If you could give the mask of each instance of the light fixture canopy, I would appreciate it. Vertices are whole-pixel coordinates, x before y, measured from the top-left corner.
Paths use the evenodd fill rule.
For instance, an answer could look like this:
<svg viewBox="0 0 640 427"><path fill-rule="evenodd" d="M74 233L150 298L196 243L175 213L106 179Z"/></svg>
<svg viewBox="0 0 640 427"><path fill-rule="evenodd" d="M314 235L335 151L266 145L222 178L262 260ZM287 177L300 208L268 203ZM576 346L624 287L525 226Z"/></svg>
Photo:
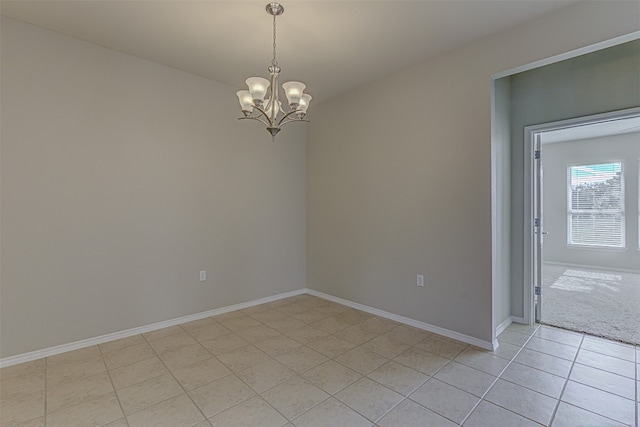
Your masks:
<svg viewBox="0 0 640 427"><path fill-rule="evenodd" d="M276 17L284 13L284 8L280 3L272 2L267 4L265 8L268 14L273 15L273 57L269 68L269 79L258 77L250 77L246 81L249 90L242 90L237 92L238 99L244 116L238 119L248 119L260 121L265 125L273 140L284 124L296 121L302 121L309 122L305 118L312 97L304 92L306 84L296 81L290 81L282 84L288 103L289 109L285 111L279 98L279 92L278 77L281 70L278 65L276 55Z"/></svg>

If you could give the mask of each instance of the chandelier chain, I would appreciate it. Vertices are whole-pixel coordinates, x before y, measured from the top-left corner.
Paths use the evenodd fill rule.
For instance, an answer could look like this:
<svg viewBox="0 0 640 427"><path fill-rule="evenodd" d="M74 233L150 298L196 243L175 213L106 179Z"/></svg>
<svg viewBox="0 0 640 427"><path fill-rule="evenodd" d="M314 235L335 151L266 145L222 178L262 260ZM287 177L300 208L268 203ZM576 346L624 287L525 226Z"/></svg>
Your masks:
<svg viewBox="0 0 640 427"><path fill-rule="evenodd" d="M274 13L273 18L273 55L272 64L275 68L278 65L276 57L276 16Z"/></svg>

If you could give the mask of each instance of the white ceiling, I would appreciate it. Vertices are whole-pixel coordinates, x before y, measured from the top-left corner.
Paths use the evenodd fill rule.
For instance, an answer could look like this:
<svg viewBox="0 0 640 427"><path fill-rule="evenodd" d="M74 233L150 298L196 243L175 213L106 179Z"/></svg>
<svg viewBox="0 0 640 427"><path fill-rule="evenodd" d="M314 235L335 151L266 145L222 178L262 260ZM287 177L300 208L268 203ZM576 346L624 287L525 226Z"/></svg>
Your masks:
<svg viewBox="0 0 640 427"><path fill-rule="evenodd" d="M461 0L323 1L284 0L285 13L278 18L278 59L282 70L281 81L298 80L305 82L316 103L333 97L479 39L511 28L582 0ZM240 88L244 87L244 80L250 76L265 76L271 59L272 17L265 12L266 0L205 1L189 0L83 0L67 1L1 0L1 14L20 20Z"/></svg>

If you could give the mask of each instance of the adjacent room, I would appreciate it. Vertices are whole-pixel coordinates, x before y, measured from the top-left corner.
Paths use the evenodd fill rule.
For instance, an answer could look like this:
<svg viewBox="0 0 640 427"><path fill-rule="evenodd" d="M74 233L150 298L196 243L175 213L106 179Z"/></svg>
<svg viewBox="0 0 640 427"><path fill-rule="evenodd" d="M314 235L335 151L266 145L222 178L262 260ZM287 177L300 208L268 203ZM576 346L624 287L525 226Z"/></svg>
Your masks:
<svg viewBox="0 0 640 427"><path fill-rule="evenodd" d="M640 345L640 289L639 202L640 118L634 117L600 123L584 125L557 131L544 132L541 136L543 175L542 191L543 205L543 300L541 318L543 323Z"/></svg>
<svg viewBox="0 0 640 427"><path fill-rule="evenodd" d="M544 300L541 323L536 321L536 227L534 223L534 152L525 130L532 126L615 112L640 115L640 6L636 0L292 1L280 4L253 0L225 1L0 0L0 427L72 426L153 427L287 426L639 426L640 350L638 339L590 329L594 292L628 283L628 291L599 313L600 323L638 331L638 287L632 276L638 269L638 132L617 135L629 149L623 159L606 143L597 159L567 157L599 139L556 141L545 146L560 163L557 188L563 201L544 201L562 212L545 222L544 296L568 289L582 297ZM625 218L623 251L613 231L598 235L608 246L603 255L585 246L594 242L583 211L573 211L566 192L588 187L584 172L599 173L611 189L624 169L625 208L588 214ZM592 258L581 261L561 254L572 242ZM607 265L605 258L624 252L630 259ZM577 325L551 318L573 312ZM595 276L617 283L590 282Z"/></svg>

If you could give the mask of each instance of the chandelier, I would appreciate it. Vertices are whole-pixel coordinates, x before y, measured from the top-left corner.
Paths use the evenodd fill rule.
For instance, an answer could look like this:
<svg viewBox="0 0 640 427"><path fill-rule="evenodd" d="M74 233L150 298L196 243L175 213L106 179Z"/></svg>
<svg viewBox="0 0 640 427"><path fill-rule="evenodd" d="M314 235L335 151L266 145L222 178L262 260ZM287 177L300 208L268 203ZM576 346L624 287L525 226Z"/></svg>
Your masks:
<svg viewBox="0 0 640 427"><path fill-rule="evenodd" d="M277 133L281 131L281 126L293 122L305 121L306 112L312 97L302 92L307 86L303 83L295 81L284 82L282 86L288 102L289 110L285 111L279 98L278 76L281 70L278 65L276 54L276 17L284 12L283 6L275 2L266 4L266 12L273 16L273 57L269 68L269 80L261 77L250 77L245 81L249 89L236 92L238 97L244 117L238 118L256 120L262 122L274 140Z"/></svg>

